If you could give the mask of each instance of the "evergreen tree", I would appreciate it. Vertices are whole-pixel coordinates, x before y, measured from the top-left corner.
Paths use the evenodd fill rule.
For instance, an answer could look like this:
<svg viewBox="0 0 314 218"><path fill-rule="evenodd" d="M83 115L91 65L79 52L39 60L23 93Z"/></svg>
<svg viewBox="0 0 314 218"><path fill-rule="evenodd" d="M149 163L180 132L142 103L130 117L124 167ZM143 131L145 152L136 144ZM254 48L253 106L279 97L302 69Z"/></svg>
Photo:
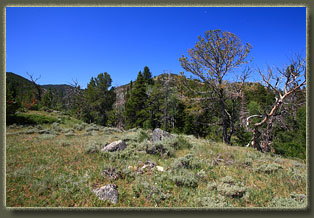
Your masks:
<svg viewBox="0 0 314 218"><path fill-rule="evenodd" d="M145 111L146 99L147 101L146 87L143 75L142 76L141 70L138 74L137 79L135 82L134 86L130 94L130 96L126 103L125 107L126 127L129 128L139 127L143 127L143 123L144 123L148 116L147 111Z"/></svg>
<svg viewBox="0 0 314 218"><path fill-rule="evenodd" d="M144 82L149 85L153 85L152 73L151 73L149 68L146 66L144 68L143 74Z"/></svg>
<svg viewBox="0 0 314 218"><path fill-rule="evenodd" d="M101 125L106 125L108 118L107 113L112 110L112 107L114 103L116 98L114 89L111 85L112 81L110 76L107 72L99 74L96 78L92 77L90 83L89 83L85 92L86 105L83 109L84 120L88 122L95 122Z"/></svg>
<svg viewBox="0 0 314 218"><path fill-rule="evenodd" d="M52 90L53 89L49 88L46 93L42 96L41 101L41 106L47 107L48 108L52 108L53 104L53 97Z"/></svg>

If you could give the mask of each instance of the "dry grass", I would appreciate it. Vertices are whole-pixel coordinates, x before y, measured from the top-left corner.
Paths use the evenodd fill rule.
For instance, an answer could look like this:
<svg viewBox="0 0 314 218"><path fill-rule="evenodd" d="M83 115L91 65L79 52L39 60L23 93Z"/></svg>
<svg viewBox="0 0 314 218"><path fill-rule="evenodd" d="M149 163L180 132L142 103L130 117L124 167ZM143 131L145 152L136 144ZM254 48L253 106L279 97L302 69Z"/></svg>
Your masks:
<svg viewBox="0 0 314 218"><path fill-rule="evenodd" d="M191 144L192 148L184 148L175 150L174 157L161 157L157 155L151 155L138 151L137 147L140 143L140 130L129 132L109 131L108 133L100 131L95 135L84 135L85 130L74 130L75 136L67 137L62 133L51 138L41 138L39 133L27 134L9 134L18 131L25 131L27 127L17 128L7 128L6 149L6 206L11 207L198 207L206 205L216 206L227 205L234 207L267 207L274 204L272 199L277 198L284 202L291 202L290 193L306 194L306 166L302 161L296 160L284 159L277 156L265 155L248 148L234 147L186 136L181 136ZM172 163L179 158L185 156L190 153L200 160L200 168L184 169L197 180L197 187L178 186L174 183L172 178L179 175ZM231 176L237 183L241 183L246 189L245 196L236 198L226 196L222 197L218 190L210 190L206 187L212 182L221 182L222 177ZM128 138L129 147L120 154L115 153L105 154L100 152L92 153L86 153L86 149L89 143L96 143L103 145L122 138ZM109 183L118 184L119 202L115 205L107 201L100 201L92 192L93 188L100 187ZM136 173L136 171L128 170L128 166L134 166L140 168L142 163L151 160L157 165L165 167L165 172L159 172L153 169L142 173ZM101 175L106 166L114 167L124 172L125 177L114 180ZM263 164L269 165L276 164L282 168L277 171L269 173L255 170ZM71 128L79 122L72 118L65 123L59 125L63 128ZM245 164L246 158L252 158L252 166ZM212 161L218 156L222 161L215 165ZM204 176L201 178L197 176L202 169ZM43 128L51 128L51 125L44 125ZM299 205L304 205L300 202L295 202ZM281 199L290 199L286 201ZM295 168L295 172L291 170Z"/></svg>

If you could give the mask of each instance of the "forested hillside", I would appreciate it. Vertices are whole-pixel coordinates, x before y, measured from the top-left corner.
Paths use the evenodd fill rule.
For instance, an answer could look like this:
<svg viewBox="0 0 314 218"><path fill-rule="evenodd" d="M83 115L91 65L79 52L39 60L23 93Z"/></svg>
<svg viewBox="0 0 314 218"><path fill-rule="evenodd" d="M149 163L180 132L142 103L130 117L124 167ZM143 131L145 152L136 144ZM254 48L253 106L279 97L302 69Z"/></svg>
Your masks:
<svg viewBox="0 0 314 218"><path fill-rule="evenodd" d="M82 89L77 82L71 85L47 85L39 86L31 76L31 81L12 73L7 73L7 125L19 121L16 117L21 112L28 110L57 110L62 111L87 123L93 123L104 126L115 127L122 129L131 129L136 127L146 129L160 128L171 133L181 133L225 143L234 146L248 146L253 147L263 152L274 152L281 155L306 159L306 108L305 59L299 56L292 57L286 65L275 68L269 68L265 72L259 69L251 69L245 65L250 61L247 57L252 47L249 43L244 44L238 37L231 33L215 30L206 32L193 49L189 49L189 57L182 56L179 60L183 68L193 76L187 77L183 72L176 74L165 73L153 77L149 67L145 66L134 81L120 87L113 87L110 74L106 72L91 78L86 89ZM250 82L250 77L252 73L261 75L262 82ZM225 79L226 75L232 76L232 81Z"/></svg>

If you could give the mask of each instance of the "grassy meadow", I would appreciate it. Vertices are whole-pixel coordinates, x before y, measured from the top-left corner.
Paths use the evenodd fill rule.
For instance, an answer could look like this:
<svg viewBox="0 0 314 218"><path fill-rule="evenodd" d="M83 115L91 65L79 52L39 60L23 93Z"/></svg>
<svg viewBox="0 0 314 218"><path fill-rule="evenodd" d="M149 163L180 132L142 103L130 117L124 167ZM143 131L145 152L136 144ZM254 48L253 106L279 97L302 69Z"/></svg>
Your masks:
<svg viewBox="0 0 314 218"><path fill-rule="evenodd" d="M163 151L156 154L146 153L147 148L151 145L152 130L132 129L125 132L115 128L102 127L92 124L87 124L58 112L41 112L27 112L19 116L37 117L37 125L15 125L7 126L6 139L6 207L191 207L228 208L232 207L241 208L259 207L264 208L305 208L307 204L307 174L305 161L294 159L288 159L272 154L265 154L249 148L231 146L185 135L179 135L162 141ZM117 205L105 200L99 200L92 190L107 184L116 184L118 188L118 200ZM108 152L99 151L104 145L121 139L126 142L127 147L124 151ZM116 171L118 175L114 178L107 175L105 172ZM154 163L155 167L143 167L147 162ZM52 118L48 123L39 121L48 117ZM163 170L159 171L161 166Z"/></svg>

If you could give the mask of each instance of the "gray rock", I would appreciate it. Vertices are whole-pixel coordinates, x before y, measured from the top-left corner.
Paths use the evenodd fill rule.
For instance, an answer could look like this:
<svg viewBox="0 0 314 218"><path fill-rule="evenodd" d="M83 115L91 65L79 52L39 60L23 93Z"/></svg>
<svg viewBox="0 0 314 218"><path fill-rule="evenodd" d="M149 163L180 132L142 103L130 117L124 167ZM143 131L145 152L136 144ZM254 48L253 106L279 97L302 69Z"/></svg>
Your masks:
<svg viewBox="0 0 314 218"><path fill-rule="evenodd" d="M168 137L168 138L172 138L173 136L169 133L158 128L156 128L153 132L152 137L152 141L155 142L161 141L162 139Z"/></svg>
<svg viewBox="0 0 314 218"><path fill-rule="evenodd" d="M126 144L123 140L121 140L113 142L108 145L107 145L100 150L103 151L107 151L111 152L116 151L123 150L125 149L127 145Z"/></svg>
<svg viewBox="0 0 314 218"><path fill-rule="evenodd" d="M93 191L100 200L108 200L115 204L118 202L118 189L117 191L118 186L114 184L109 184L97 189L94 189Z"/></svg>

